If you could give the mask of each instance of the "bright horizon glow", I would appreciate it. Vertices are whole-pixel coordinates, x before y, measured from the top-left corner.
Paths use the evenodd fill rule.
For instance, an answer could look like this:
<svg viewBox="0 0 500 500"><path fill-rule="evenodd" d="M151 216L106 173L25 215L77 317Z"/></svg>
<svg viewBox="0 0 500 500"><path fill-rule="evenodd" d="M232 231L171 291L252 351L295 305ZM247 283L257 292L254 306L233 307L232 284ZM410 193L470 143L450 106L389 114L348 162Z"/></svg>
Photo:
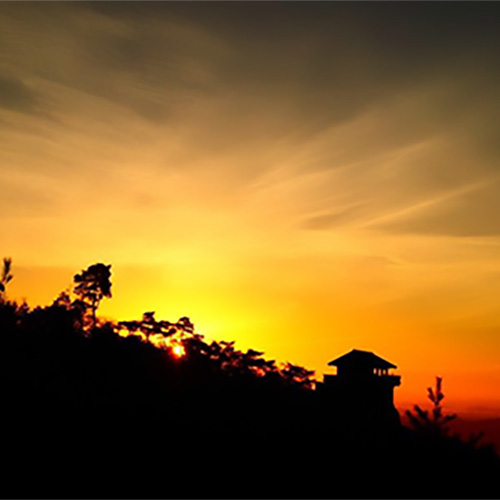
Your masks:
<svg viewBox="0 0 500 500"><path fill-rule="evenodd" d="M152 281L135 291L129 302L125 294L131 292L131 288L119 290L115 285L115 279L122 274L112 266L113 297L102 301L98 314L102 319L121 320L141 319L143 311L152 310L151 303L160 305L156 310L156 318L174 321L187 314L195 325L195 331L204 336L206 340L237 340L236 348L242 350L252 348L265 351L265 359L274 359L279 363L291 362L316 371L315 378L321 380L324 373L333 373L333 369L327 366L328 361L354 348L370 350L399 366L393 373L402 376L402 385L394 390L396 406L402 411L415 405L429 406L425 390L434 384L436 375L442 376L445 396L444 405L447 411L455 411L464 415L483 416L500 415L500 405L496 397L496 380L491 378L491 371L481 366L481 359L476 360L476 365L460 365L460 357L440 359L445 347L435 343L436 354L426 351L422 367L411 363L415 358L414 345L392 344L392 340L399 330L401 324L396 323L389 332L393 334L388 340L383 338L366 345L348 341L355 338L363 342L362 330L356 337L349 331L345 339L332 336L325 338L320 344L323 354L307 351L307 339L299 343L295 338L293 348L284 349L285 336L279 337L277 342L271 342L262 334L267 322L250 317L252 326L235 329L238 313L230 315L227 321L193 302L188 315L182 304L188 297L170 301L170 307L161 306L155 293L160 293L160 288L154 286ZM63 272L50 269L35 273L22 270L16 275L16 264L14 260L13 264L14 278L8 289L9 297L18 299L27 298L30 306L50 304L76 273L67 272L65 280ZM160 348L168 348L175 355L178 344L176 339L152 335L149 342ZM14 292L20 289L21 284L29 285L29 279L45 284L45 288L32 296L35 300L25 294L20 293L15 296ZM52 272L54 277L60 273L61 289L56 288L56 280L49 283L41 276L49 276ZM152 294L149 298L140 293L140 301L135 292L149 289ZM293 326L293 316L286 319L285 331ZM123 312L113 303L123 299ZM380 326L370 325L371 331L380 332ZM133 333L146 341L146 336L139 332ZM196 322L197 317L209 319L204 322ZM352 320L343 325L345 332ZM455 355L465 355L458 349ZM140 283L140 272L135 275ZM387 318L382 324L387 329ZM54 291L49 295L51 285Z"/></svg>
<svg viewBox="0 0 500 500"><path fill-rule="evenodd" d="M186 355L185 350L182 345L174 345L171 349L171 350L173 354L176 358L180 358Z"/></svg>
<svg viewBox="0 0 500 500"><path fill-rule="evenodd" d="M421 403L437 375L444 377L445 406L500 414L500 156L498 130L498 103L500 34L495 23L500 7L494 2L437 3L281 2L111 2L30 4L7 2L0 4L0 207L3 256L12 256L14 279L8 293L33 305L48 304L72 283L73 275L97 261L112 265L113 298L102 302L99 315L120 320L139 319L146 310L170 321L188 315L201 335L265 352L267 358L304 366L323 376L328 361L354 348L372 351L397 365L403 384L394 391L397 404Z"/></svg>

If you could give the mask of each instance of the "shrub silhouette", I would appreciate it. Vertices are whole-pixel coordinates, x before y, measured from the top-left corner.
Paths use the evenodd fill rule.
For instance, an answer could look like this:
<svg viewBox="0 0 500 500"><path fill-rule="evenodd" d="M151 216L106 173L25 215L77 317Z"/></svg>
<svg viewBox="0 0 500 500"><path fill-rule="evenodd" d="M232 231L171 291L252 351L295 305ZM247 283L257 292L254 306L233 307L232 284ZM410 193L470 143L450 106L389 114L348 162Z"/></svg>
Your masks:
<svg viewBox="0 0 500 500"><path fill-rule="evenodd" d="M428 398L432 403L433 407L431 412L424 410L417 405L414 405L414 413L407 409L406 414L411 425L414 429L437 435L446 436L450 433L449 423L456 418L456 414L447 414L443 413L442 401L445 397L442 391L442 377L436 377L435 388L430 387L427 389L428 393Z"/></svg>

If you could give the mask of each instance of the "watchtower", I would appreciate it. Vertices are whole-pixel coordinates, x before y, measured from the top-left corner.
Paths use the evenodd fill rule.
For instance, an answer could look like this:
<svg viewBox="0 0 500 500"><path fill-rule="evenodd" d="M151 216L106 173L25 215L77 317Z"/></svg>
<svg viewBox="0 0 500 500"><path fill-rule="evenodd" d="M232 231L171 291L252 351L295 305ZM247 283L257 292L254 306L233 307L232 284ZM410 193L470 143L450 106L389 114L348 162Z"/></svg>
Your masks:
<svg viewBox="0 0 500 500"><path fill-rule="evenodd" d="M360 415L369 413L371 417L387 417L400 419L394 404L393 397L394 387L399 386L401 382L401 376L390 373L397 366L368 351L353 349L353 350L329 362L328 365L337 367L337 373L333 375L324 375L323 383L317 383L317 389L332 408L342 408L344 413Z"/></svg>

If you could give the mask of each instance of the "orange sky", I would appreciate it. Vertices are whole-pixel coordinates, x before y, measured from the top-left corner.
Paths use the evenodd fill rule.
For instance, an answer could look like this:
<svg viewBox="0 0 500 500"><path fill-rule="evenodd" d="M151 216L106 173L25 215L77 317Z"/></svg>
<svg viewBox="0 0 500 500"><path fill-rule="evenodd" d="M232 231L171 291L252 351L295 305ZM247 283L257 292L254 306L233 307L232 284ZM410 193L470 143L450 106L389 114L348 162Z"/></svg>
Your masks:
<svg viewBox="0 0 500 500"><path fill-rule="evenodd" d="M0 187L1 252L13 258L15 277L8 294L44 305L70 284L73 274L95 262L112 263L114 297L101 306L101 315L129 320L151 310L170 321L187 314L202 334L264 351L269 358L297 363L323 373L328 361L353 348L372 350L397 365L404 382L395 392L399 405L422 402L436 375L444 376L445 403L450 409L500 414L500 183L498 136L499 35L494 22L500 7L495 3L404 3L279 2L265 3L78 2L72 3L1 3L0 8Z"/></svg>

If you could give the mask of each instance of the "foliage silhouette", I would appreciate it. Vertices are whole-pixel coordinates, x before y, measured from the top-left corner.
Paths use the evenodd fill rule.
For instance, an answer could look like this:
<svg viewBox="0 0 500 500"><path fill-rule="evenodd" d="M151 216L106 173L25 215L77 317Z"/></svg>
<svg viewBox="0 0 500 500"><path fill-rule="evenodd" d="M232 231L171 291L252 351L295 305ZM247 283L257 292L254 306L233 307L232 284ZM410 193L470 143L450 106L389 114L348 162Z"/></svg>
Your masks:
<svg viewBox="0 0 500 500"><path fill-rule="evenodd" d="M431 469L440 471L431 495L441 497L496 497L500 492L497 479L500 467L497 454L442 433L428 440L421 431L393 424L382 428L357 419L342 419L344 409L331 401L326 402L314 388L313 372L289 363L284 365L265 359L261 351L237 349L234 342L205 340L186 316L175 322L157 319L153 312L146 312L140 320L115 322L94 321L90 331L83 319L94 299L88 297L85 309L65 291L50 306L33 308L4 300L0 305L0 386L3 406L0 421L5 462L0 490L1 497L177 497L181 498L306 497L426 498L429 488L423 479ZM175 357L172 345L182 345L185 355ZM439 407L441 386L431 394ZM441 411L428 418L442 421L444 417Z"/></svg>
<svg viewBox="0 0 500 500"><path fill-rule="evenodd" d="M118 322L118 327L126 331L130 334L136 334L140 333L144 335L146 340L150 340L151 336L160 336L165 339L176 334L194 334L194 326L187 317L182 317L175 323L163 320L157 321L155 318L155 312L144 312L141 321L134 320L130 321L124 321Z"/></svg>
<svg viewBox="0 0 500 500"><path fill-rule="evenodd" d="M7 257L3 259L3 264L1 276L0 281L0 298L1 300L6 290L6 285L14 278L11 272L12 264L12 259Z"/></svg>
<svg viewBox="0 0 500 500"><path fill-rule="evenodd" d="M74 282L75 284L73 292L81 302L81 305L90 308L91 314L91 318L90 329L94 328L96 324L96 312L103 297L111 297L111 265L106 265L101 263L97 263L90 266L85 270L74 276Z"/></svg>
<svg viewBox="0 0 500 500"><path fill-rule="evenodd" d="M443 414L442 400L446 397L442 391L442 377L436 377L436 381L435 388L430 387L427 389L429 398L433 405L431 412L424 410L417 405L414 405L414 414L409 409L405 412L412 427L417 430L433 434L446 436L450 433L449 423L456 418L456 414Z"/></svg>

